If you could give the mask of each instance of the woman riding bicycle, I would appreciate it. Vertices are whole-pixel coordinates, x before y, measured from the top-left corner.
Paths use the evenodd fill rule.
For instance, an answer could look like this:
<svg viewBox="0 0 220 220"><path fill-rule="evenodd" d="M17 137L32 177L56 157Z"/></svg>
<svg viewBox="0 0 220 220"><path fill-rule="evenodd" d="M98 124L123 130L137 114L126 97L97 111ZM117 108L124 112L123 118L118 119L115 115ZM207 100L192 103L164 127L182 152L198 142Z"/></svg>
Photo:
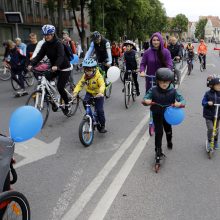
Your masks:
<svg viewBox="0 0 220 220"><path fill-rule="evenodd" d="M91 98L95 97L94 102L95 100L95 108L97 113L97 117L101 127L99 130L100 133L106 133L107 131L105 128L105 123L104 102L104 98L105 84L104 79L99 70L99 68L97 68L97 62L92 58L88 58L83 61L82 65L84 69L84 73L82 77L78 83L77 84L72 94L76 97L78 93L82 90L85 85L86 87L86 94L84 98L84 103L89 101Z"/></svg>
<svg viewBox="0 0 220 220"><path fill-rule="evenodd" d="M162 67L166 67L172 69L173 63L172 65L172 60L170 52L168 49L164 48L164 43L163 38L159 32L153 34L150 40L150 48L144 52L142 60L140 66L140 76L144 77L146 77L146 84L146 91L148 91L151 87L151 79L145 76L148 75L151 76L151 75L155 76L156 70ZM145 71L146 67L147 67L146 75L145 75Z"/></svg>
<svg viewBox="0 0 220 220"><path fill-rule="evenodd" d="M42 28L42 32L45 38L45 42L42 46L39 52L36 57L32 59L30 65L29 64L28 68L30 71L33 65L34 66L38 64L45 56L45 55L49 58L52 68L51 67L52 71L50 76L45 77L49 80L54 79L52 78L58 77L57 86L57 88L61 96L65 103L65 108L63 109L63 113L68 116L71 114L71 107L68 102L69 102L67 94L65 91L65 86L69 79L69 78L71 71L71 66L64 48L63 44L58 39L55 34L55 27L52 25L44 25Z"/></svg>

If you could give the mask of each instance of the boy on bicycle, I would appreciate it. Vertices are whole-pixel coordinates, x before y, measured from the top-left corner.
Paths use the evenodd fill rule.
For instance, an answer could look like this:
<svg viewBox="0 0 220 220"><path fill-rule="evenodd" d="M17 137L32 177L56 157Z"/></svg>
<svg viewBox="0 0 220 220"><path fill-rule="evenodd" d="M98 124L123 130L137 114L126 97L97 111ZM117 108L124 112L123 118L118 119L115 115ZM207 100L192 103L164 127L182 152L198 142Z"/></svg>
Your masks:
<svg viewBox="0 0 220 220"><path fill-rule="evenodd" d="M202 101L203 111L203 117L204 117L206 121L207 131L208 149L210 148L210 144L213 130L214 120L215 112L215 108L214 104L220 104L220 77L218 76L213 76L209 82L207 86L210 87L210 90L206 92L204 96ZM219 148L218 147L218 132L219 126L220 112L218 112L218 116L217 125L216 130L217 128L217 133L215 137L214 144L215 149Z"/></svg>
<svg viewBox="0 0 220 220"><path fill-rule="evenodd" d="M193 47L192 43L188 43L186 47L187 55L187 63L188 63L190 59L192 64L192 68L193 70L193 66L194 54L194 45Z"/></svg>
<svg viewBox="0 0 220 220"><path fill-rule="evenodd" d="M165 107L174 104L175 107L180 107L181 105L185 105L185 101L184 99L177 91L174 87L172 83L174 79L174 73L168 68L159 68L156 72L156 86L152 88L147 91L144 97L144 104L149 105L153 104L151 103L153 102L158 104L160 105L152 105L151 108L155 130L155 143L156 161L159 162L161 157L162 155L163 157L162 149L162 145L163 129L164 129L166 134L167 144L168 149L172 149L173 145L172 140L172 129L171 125L167 123L164 117L164 115Z"/></svg>
<svg viewBox="0 0 220 220"><path fill-rule="evenodd" d="M88 101L92 98L95 97L95 107L97 114L98 120L101 126L99 130L100 133L106 133L107 131L105 128L105 123L104 102L104 98L105 84L104 79L99 70L99 68L97 68L97 62L92 58L88 58L83 61L82 65L84 69L84 73L82 77L78 83L77 84L73 92L74 97L76 97L78 93L82 90L85 85L86 87L86 93L84 99L84 101Z"/></svg>
<svg viewBox="0 0 220 220"><path fill-rule="evenodd" d="M139 58L137 53L135 49L135 46L133 42L129 40L128 40L123 44L126 46L126 50L124 54L124 59L126 66L126 71L124 77L124 82L125 84L125 80L128 79L128 74L129 74L128 70L130 70L132 71L132 75L136 89L136 93L138 97L140 95L139 86L137 78L137 74L138 68L137 68L139 64L138 60ZM124 92L124 89L121 91Z"/></svg>

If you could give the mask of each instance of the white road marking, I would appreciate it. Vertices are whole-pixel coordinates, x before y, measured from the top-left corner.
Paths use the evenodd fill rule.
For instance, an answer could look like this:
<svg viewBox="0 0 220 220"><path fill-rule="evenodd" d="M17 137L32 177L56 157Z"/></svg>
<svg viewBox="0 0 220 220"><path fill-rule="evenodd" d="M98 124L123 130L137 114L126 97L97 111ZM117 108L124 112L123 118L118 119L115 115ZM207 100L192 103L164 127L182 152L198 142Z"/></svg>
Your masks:
<svg viewBox="0 0 220 220"><path fill-rule="evenodd" d="M42 141L35 138L33 138L30 140L23 143L16 143L15 148L15 152L23 157L24 157L24 159L15 164L15 168L17 168L25 165L39 160L54 154L56 154L57 151L59 147L61 139L61 137L58 137L52 142L48 144Z"/></svg>
<svg viewBox="0 0 220 220"><path fill-rule="evenodd" d="M104 218L112 204L114 200L121 188L126 179L131 171L142 152L146 145L149 139L149 135L145 133L140 140L121 169L101 199L97 205L95 209L89 218L89 220L100 220L104 219Z"/></svg>
<svg viewBox="0 0 220 220"><path fill-rule="evenodd" d="M98 174L87 187L83 193L80 196L77 201L73 204L69 210L64 216L61 220L73 220L77 218L83 210L84 208L101 185L105 179L111 171L116 165L120 159L131 145L139 133L146 124L148 119L149 119L149 112L146 118L145 116L142 120L136 127L129 136L123 143L121 146Z"/></svg>

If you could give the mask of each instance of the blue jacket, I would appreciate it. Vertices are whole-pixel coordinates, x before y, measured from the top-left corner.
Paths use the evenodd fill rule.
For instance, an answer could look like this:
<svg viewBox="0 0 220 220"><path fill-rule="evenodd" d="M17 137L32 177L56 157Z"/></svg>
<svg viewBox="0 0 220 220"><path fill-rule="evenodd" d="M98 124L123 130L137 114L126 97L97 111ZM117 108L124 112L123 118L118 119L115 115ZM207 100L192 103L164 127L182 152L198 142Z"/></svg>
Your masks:
<svg viewBox="0 0 220 220"><path fill-rule="evenodd" d="M204 96L202 101L203 111L203 117L210 120L213 120L215 115L215 106L210 106L208 105L208 101L212 101L215 104L220 104L220 92L218 92L212 89L210 89L210 90L206 92ZM220 118L220 110L218 113L218 118Z"/></svg>

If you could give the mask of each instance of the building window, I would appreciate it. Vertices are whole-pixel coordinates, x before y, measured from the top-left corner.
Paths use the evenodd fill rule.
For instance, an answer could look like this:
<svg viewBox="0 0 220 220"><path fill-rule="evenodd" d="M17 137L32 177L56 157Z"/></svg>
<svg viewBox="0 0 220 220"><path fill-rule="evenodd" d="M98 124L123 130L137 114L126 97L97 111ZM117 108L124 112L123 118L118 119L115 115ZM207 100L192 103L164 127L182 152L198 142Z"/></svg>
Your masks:
<svg viewBox="0 0 220 220"><path fill-rule="evenodd" d="M43 14L44 18L47 18L48 16L47 11L47 7L45 5L43 8Z"/></svg>
<svg viewBox="0 0 220 220"><path fill-rule="evenodd" d="M36 14L37 17L40 17L40 3L39 2L35 2Z"/></svg>
<svg viewBox="0 0 220 220"><path fill-rule="evenodd" d="M27 3L27 13L28 15L32 15L33 14L32 9L32 7L31 0L28 0Z"/></svg>

